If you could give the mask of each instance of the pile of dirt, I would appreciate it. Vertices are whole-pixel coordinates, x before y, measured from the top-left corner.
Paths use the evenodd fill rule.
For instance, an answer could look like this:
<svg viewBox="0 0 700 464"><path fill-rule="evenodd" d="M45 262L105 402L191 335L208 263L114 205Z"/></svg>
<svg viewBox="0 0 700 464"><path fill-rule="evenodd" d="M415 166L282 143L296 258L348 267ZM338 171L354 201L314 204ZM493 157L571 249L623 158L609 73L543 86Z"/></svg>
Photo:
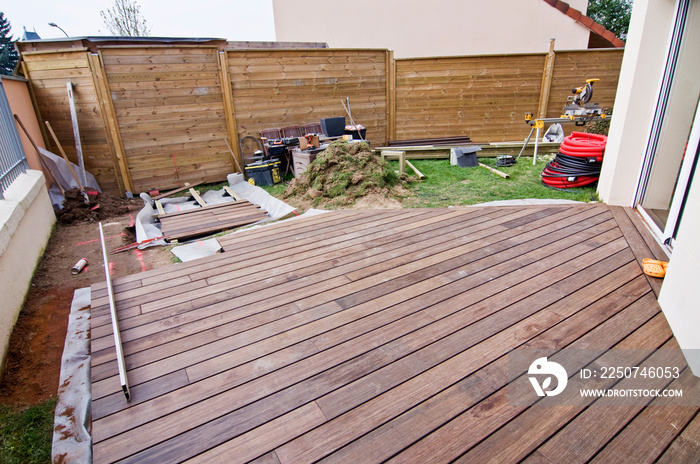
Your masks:
<svg viewBox="0 0 700 464"><path fill-rule="evenodd" d="M88 194L89 202L85 203L85 198L78 188L65 191L65 199L62 204L63 208L56 212L57 220L61 223L66 224L79 223L83 222L92 223L108 218L125 214L129 212L131 208L131 202L107 193Z"/></svg>
<svg viewBox="0 0 700 464"><path fill-rule="evenodd" d="M397 201L409 194L404 187L404 183L414 180L404 175L400 176L376 154L372 152L366 143L349 143L345 141L336 141L318 155L305 172L293 180L284 192L284 198L298 204L309 203L315 207L346 207L354 204L359 199L370 196L387 198Z"/></svg>

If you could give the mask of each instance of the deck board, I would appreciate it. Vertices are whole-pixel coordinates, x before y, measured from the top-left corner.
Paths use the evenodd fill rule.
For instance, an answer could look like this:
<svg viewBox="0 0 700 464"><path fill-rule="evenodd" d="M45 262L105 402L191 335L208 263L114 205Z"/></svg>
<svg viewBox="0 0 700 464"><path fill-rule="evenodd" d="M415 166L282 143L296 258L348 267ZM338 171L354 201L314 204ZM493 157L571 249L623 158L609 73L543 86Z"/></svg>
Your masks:
<svg viewBox="0 0 700 464"><path fill-rule="evenodd" d="M603 427L598 426L600 407L560 407L544 418L537 406L510 406L507 397L507 352L519 347L544 349L554 355L563 348L631 348L675 346L675 341L655 299L659 284L642 275L640 259L660 253L633 215L621 208L581 204L499 208L489 207L410 210L339 211L239 232L221 238L224 254L113 280L133 401L125 404L119 386L104 285L94 284L91 357L94 462L346 462L479 462L495 459L501 462L557 462L558 453L569 453L575 461L616 455L634 442L653 456L688 456L688 442L697 435L698 408L631 407L611 416ZM683 386L697 381L684 370ZM643 440L658 435L654 445ZM594 359L576 359L583 366Z"/></svg>

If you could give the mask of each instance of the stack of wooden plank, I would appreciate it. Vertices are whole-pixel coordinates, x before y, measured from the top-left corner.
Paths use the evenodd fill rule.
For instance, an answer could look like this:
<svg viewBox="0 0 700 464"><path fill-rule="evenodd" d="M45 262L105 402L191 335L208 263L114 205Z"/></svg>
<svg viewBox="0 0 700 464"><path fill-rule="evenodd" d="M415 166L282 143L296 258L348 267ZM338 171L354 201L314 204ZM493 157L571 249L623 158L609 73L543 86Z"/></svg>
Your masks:
<svg viewBox="0 0 700 464"><path fill-rule="evenodd" d="M161 225L162 234L166 236L168 241L180 240L203 235L215 233L225 230L254 223L267 218L267 212L259 207L245 200L231 202L171 213L157 215Z"/></svg>
<svg viewBox="0 0 700 464"><path fill-rule="evenodd" d="M468 145L472 143L468 136L454 136L452 137L428 138L423 138L389 141L388 144L390 147L409 146L459 146Z"/></svg>

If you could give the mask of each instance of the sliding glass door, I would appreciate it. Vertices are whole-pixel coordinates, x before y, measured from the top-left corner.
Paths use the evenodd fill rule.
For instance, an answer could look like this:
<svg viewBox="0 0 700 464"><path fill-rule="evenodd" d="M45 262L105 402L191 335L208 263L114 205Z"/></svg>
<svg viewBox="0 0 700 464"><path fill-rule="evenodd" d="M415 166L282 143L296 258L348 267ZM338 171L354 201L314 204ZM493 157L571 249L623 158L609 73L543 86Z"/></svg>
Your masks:
<svg viewBox="0 0 700 464"><path fill-rule="evenodd" d="M635 200L636 205L666 243L671 244L678 223L683 213L683 204L697 158L698 141L696 137L700 131L700 119L697 115L700 96L700 22L700 1L679 0L674 27L668 53L668 57L649 139L646 147L645 158Z"/></svg>

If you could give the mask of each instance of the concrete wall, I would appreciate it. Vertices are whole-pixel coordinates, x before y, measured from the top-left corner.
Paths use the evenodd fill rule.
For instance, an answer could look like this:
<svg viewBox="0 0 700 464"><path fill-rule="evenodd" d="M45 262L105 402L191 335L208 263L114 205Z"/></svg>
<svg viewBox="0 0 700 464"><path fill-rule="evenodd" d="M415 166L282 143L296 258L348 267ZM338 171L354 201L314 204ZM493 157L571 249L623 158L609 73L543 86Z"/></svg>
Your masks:
<svg viewBox="0 0 700 464"><path fill-rule="evenodd" d="M21 174L4 193L5 199L0 201L0 367L4 362L13 328L23 304L38 260L41 256L51 234L52 228L56 220L45 185L45 178L41 171L30 170L25 174Z"/></svg>
<svg viewBox="0 0 700 464"><path fill-rule="evenodd" d="M494 0L490 1L472 0L380 0L357 0L350 2L335 2L324 0L273 0L276 39L280 41L322 41L334 48L386 48L394 51L396 58L415 57L547 52L551 38L556 38L556 49L561 50L587 49L590 31L542 0ZM571 6L585 12L587 0L568 1Z"/></svg>

